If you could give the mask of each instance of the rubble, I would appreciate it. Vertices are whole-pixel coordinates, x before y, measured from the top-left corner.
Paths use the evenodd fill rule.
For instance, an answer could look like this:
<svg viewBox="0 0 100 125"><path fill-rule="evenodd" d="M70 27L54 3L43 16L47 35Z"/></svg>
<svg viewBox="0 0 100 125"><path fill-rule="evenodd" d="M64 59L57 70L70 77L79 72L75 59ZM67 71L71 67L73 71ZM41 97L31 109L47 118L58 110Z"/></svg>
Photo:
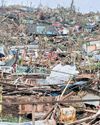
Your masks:
<svg viewBox="0 0 100 125"><path fill-rule="evenodd" d="M0 44L0 89L0 108L1 118L6 115L10 116L11 115L15 117L19 116L19 119L23 117L31 121L27 123L19 123L21 124L36 125L40 124L47 125L60 125L58 124L67 125L95 125L100 124L100 13L94 13L84 14L76 12L72 1L71 8L67 9L62 7L54 9L41 7L36 9L32 9L31 7L17 6L11 6L0 8ZM27 117L30 116L30 119Z"/></svg>

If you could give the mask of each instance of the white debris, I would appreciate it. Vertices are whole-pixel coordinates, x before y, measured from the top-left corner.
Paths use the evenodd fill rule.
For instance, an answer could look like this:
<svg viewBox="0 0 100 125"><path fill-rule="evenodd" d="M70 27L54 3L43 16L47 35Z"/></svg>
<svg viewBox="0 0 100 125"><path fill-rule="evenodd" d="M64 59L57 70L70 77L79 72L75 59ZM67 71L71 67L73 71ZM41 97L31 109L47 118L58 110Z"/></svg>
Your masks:
<svg viewBox="0 0 100 125"><path fill-rule="evenodd" d="M76 66L66 65L58 64L52 69L51 73L49 77L47 77L46 81L50 84L60 84L64 83L64 82L69 80L70 78L71 77L78 74L78 71L76 70Z"/></svg>

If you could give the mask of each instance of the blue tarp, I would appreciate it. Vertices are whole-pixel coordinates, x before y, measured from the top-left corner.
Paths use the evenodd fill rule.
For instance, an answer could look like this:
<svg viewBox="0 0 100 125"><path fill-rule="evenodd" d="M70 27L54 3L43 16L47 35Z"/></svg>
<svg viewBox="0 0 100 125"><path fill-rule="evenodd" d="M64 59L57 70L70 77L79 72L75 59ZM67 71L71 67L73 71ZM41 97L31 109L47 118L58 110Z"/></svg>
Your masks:
<svg viewBox="0 0 100 125"><path fill-rule="evenodd" d="M100 55L94 55L94 57L96 61L100 61Z"/></svg>

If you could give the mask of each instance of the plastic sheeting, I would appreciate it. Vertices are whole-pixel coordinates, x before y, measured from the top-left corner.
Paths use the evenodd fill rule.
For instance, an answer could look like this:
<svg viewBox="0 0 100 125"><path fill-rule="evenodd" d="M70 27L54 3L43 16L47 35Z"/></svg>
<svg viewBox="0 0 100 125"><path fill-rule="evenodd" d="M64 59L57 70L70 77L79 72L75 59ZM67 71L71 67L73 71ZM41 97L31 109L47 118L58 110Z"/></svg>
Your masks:
<svg viewBox="0 0 100 125"><path fill-rule="evenodd" d="M4 55L4 56L8 55L8 51L6 47L4 46L0 46L0 53Z"/></svg>
<svg viewBox="0 0 100 125"><path fill-rule="evenodd" d="M72 65L74 66L68 65L63 65L59 64L57 65L53 68L49 77L48 76L46 80L48 84L60 84L64 83L64 82L69 80L71 76L72 78L73 76L78 74L78 71L76 70L76 66Z"/></svg>
<svg viewBox="0 0 100 125"><path fill-rule="evenodd" d="M94 55L94 59L97 61L100 61L100 55Z"/></svg>

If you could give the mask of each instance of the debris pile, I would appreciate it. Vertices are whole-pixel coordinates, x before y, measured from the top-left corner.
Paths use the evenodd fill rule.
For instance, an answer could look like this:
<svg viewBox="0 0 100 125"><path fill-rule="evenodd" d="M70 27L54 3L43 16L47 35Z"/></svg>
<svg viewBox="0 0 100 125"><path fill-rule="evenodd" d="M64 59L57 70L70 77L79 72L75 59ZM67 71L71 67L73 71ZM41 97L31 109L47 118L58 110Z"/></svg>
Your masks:
<svg viewBox="0 0 100 125"><path fill-rule="evenodd" d="M0 109L1 117L6 115L15 117L19 117L19 123L23 117L33 122L26 123L24 124L35 125L41 124L46 125L99 125L100 123L100 13L94 13L84 14L75 11L72 2L71 8L67 9L62 7L60 7L53 9L46 7L40 7L36 9L29 7L22 6L18 6L0 7L0 44L1 42L0 49Z"/></svg>

